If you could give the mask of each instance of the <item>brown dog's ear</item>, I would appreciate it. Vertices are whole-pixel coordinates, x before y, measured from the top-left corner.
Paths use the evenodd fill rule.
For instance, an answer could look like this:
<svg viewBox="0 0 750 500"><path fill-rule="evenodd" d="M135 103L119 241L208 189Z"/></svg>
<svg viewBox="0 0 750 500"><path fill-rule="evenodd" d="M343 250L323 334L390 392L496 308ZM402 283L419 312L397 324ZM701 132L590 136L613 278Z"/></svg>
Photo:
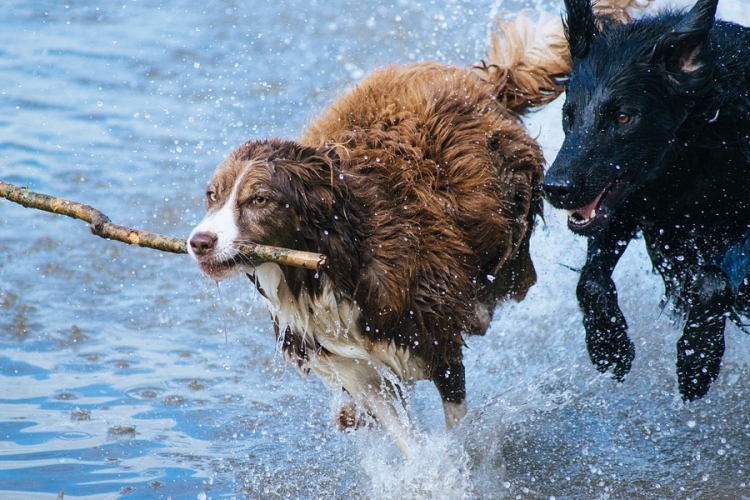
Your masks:
<svg viewBox="0 0 750 500"><path fill-rule="evenodd" d="M331 161L332 166L336 168L340 167L340 157L338 153L334 147L326 146L325 150L324 150L326 155Z"/></svg>
<svg viewBox="0 0 750 500"><path fill-rule="evenodd" d="M588 53L591 45L598 31L592 6L591 0L565 0L565 5L567 14L563 22L566 36L570 49L572 59L583 59Z"/></svg>
<svg viewBox="0 0 750 500"><path fill-rule="evenodd" d="M652 52L652 62L662 65L671 73L694 74L700 71L706 65L709 48L708 43L709 32L713 26L718 0L699 0L678 24L658 41Z"/></svg>
<svg viewBox="0 0 750 500"><path fill-rule="evenodd" d="M274 172L273 176L277 185L286 195L305 218L306 222L321 225L338 209L337 205L342 198L342 193L347 186L339 180L339 157L333 148L326 146L316 148L303 145L293 141L285 141L277 146L273 155L269 156L269 162Z"/></svg>
<svg viewBox="0 0 750 500"><path fill-rule="evenodd" d="M330 147L315 148L301 145L294 143L296 150L292 153L287 153L287 158L300 163L312 166L324 172L331 172L337 169L339 164L339 157L334 148Z"/></svg>

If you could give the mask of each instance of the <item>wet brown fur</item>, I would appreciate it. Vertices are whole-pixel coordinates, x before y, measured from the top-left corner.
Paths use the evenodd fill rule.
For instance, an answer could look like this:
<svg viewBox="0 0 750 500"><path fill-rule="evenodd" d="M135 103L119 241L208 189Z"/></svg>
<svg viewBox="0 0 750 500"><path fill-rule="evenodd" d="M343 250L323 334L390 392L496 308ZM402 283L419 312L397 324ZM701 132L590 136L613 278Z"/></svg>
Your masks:
<svg viewBox="0 0 750 500"><path fill-rule="evenodd" d="M541 206L538 188L542 180L543 157L539 148L510 110L503 108L494 97L494 88L470 71L437 64L418 64L404 67L391 67L375 72L334 103L309 128L298 143L279 140L249 142L239 148L216 172L214 184L230 186L238 175L245 175L244 189L248 198L262 189L276 206L264 221L254 242L325 253L329 258L325 272L342 296L353 299L362 308L360 331L374 341L387 340L411 351L433 369L438 363L461 360L462 334L484 334L488 323L476 321L475 308L479 301L491 312L498 297L523 298L537 277L528 252L528 239ZM316 295L320 282L314 272L284 266L283 274L296 295L304 288ZM289 353L303 362L307 346L288 337L284 343Z"/></svg>

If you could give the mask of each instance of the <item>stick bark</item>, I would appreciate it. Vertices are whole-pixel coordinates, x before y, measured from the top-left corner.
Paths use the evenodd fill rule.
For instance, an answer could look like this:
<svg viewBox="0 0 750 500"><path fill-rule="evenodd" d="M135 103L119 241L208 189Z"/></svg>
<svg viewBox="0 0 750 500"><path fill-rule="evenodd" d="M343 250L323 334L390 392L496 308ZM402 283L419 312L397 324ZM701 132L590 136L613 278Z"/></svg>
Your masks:
<svg viewBox="0 0 750 500"><path fill-rule="evenodd" d="M70 217L88 222L92 233L100 237L167 252L182 254L187 253L187 246L185 240L113 224L106 214L88 205L32 191L0 180L0 196L20 205ZM325 264L326 260L325 255L271 246L251 244L245 244L238 247L242 255L253 261L264 262L272 262L319 271Z"/></svg>

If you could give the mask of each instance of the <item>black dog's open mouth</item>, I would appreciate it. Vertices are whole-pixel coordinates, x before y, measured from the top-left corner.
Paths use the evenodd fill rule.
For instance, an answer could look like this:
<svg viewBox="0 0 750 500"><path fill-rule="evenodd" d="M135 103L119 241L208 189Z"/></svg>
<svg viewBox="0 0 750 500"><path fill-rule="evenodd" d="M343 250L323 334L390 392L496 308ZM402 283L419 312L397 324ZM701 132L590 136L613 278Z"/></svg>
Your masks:
<svg viewBox="0 0 750 500"><path fill-rule="evenodd" d="M585 206L571 210L567 210L568 216L568 227L575 232L583 232L593 229L606 221L608 217L621 202L624 198L629 184L628 180L629 176L625 173L605 186L605 187L593 201Z"/></svg>

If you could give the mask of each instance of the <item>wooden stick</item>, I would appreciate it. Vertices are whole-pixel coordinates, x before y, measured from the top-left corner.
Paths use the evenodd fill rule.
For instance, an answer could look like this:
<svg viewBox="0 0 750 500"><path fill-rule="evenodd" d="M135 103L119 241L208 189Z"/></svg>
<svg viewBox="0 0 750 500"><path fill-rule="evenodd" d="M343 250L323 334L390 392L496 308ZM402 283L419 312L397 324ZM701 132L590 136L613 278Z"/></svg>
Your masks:
<svg viewBox="0 0 750 500"><path fill-rule="evenodd" d="M86 221L90 224L91 232L100 237L173 253L187 253L186 240L125 227L113 224L105 214L91 206L31 191L26 188L20 188L0 180L0 196L21 205ZM243 255L252 261L271 262L314 270L319 270L325 265L326 259L325 255L263 245L247 244L238 247Z"/></svg>
<svg viewBox="0 0 750 500"><path fill-rule="evenodd" d="M1 196L26 207L38 209L86 221L90 224L92 233L101 237L173 253L187 253L186 241L112 224L107 216L100 211L87 205L31 191L26 188L20 188L0 180L0 196Z"/></svg>
<svg viewBox="0 0 750 500"><path fill-rule="evenodd" d="M321 270L326 263L327 259L326 255L272 246L255 244L243 244L236 246L244 256L256 261L273 262L313 270Z"/></svg>

